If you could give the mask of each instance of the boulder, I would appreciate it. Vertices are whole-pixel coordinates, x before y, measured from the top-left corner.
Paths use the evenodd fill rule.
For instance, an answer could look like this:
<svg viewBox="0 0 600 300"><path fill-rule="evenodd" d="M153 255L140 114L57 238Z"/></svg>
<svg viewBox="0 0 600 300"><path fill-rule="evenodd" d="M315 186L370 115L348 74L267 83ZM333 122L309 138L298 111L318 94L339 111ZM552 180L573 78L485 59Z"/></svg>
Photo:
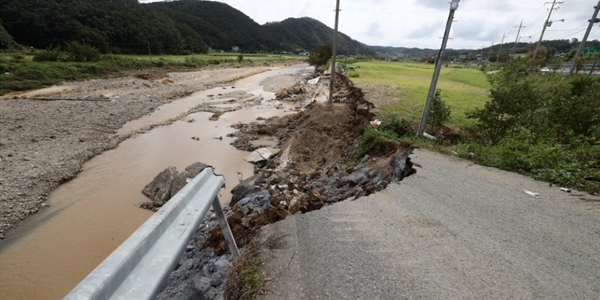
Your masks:
<svg viewBox="0 0 600 300"><path fill-rule="evenodd" d="M188 183L190 179L192 179L198 175L201 171L205 169L208 165L198 162L196 162L189 166L184 171L180 173L174 178L169 199L173 197L176 194Z"/></svg>
<svg viewBox="0 0 600 300"><path fill-rule="evenodd" d="M204 169L209 166L202 163L196 162L187 167L184 171L180 173L172 166L167 168L156 176L151 183L147 184L142 191L142 193L153 201L142 204L142 208L153 210L157 210L161 207L184 187L188 182L190 178L193 178L198 175Z"/></svg>
<svg viewBox="0 0 600 300"><path fill-rule="evenodd" d="M168 201L171 197L172 189L174 180L178 174L176 168L171 166L167 168L156 176L152 182L146 185L142 191L143 194L149 198L158 205L162 205Z"/></svg>
<svg viewBox="0 0 600 300"><path fill-rule="evenodd" d="M248 195L256 192L261 189L256 187L257 183L262 180L263 177L261 173L259 173L248 178L243 181L236 186L231 190L232 196L231 202L230 202L229 206L232 207L238 202Z"/></svg>

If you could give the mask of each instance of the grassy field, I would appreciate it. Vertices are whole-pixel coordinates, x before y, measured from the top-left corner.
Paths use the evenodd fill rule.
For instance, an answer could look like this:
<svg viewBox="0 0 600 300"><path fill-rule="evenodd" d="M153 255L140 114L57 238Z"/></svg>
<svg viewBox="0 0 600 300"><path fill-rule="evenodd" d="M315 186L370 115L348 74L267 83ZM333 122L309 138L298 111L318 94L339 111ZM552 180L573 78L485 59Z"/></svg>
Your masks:
<svg viewBox="0 0 600 300"><path fill-rule="evenodd" d="M396 62L372 61L354 64L361 67L357 70L361 77L351 79L360 87L365 87L365 92L374 94L372 98L381 97L397 97L400 101L390 101L383 98L373 102L384 107L384 111L397 114L401 117L416 120L421 118L433 72L434 66L429 64ZM452 117L451 124L459 127L470 123L465 116L465 112L484 105L488 97L490 87L485 73L478 69L456 68L443 67L437 87L442 90L442 98L452 109Z"/></svg>
<svg viewBox="0 0 600 300"><path fill-rule="evenodd" d="M95 78L116 77L130 75L134 73L161 73L179 71L192 71L207 68L216 68L255 66L259 64L283 63L304 60L305 56L254 54L243 54L243 61L239 62L237 53L219 53L215 54L178 56L173 55L157 56L125 55L104 55L98 61L88 62L56 61L44 61L40 62L34 61L34 53L0 53L0 96L11 92L37 89L67 81L75 81Z"/></svg>

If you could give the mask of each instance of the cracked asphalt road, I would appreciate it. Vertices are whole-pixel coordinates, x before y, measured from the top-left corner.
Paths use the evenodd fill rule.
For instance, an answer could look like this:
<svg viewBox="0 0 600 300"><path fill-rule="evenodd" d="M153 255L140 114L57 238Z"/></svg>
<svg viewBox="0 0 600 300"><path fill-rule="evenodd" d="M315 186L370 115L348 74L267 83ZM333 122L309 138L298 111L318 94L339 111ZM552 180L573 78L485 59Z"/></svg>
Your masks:
<svg viewBox="0 0 600 300"><path fill-rule="evenodd" d="M279 246L269 251L263 270L270 279L267 285L269 292L263 299L600 299L600 199L577 191L566 193L555 186L513 173L476 165L469 161L417 149L411 157L420 166L417 174L377 194L354 201L341 203L307 214L294 216L264 228L261 237L287 235ZM539 199L528 195L524 190L540 193Z"/></svg>

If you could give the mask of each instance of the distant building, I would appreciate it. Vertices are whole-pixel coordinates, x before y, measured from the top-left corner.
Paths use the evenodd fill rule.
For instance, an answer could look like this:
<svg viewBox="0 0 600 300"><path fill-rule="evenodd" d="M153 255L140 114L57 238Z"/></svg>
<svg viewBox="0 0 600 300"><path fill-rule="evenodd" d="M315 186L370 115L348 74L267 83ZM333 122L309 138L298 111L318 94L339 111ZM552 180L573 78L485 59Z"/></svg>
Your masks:
<svg viewBox="0 0 600 300"><path fill-rule="evenodd" d="M240 50L241 49L237 46L233 46L232 48L232 52L239 52Z"/></svg>
<svg viewBox="0 0 600 300"><path fill-rule="evenodd" d="M299 55L308 56L309 54L309 52L305 51L303 51L299 53Z"/></svg>

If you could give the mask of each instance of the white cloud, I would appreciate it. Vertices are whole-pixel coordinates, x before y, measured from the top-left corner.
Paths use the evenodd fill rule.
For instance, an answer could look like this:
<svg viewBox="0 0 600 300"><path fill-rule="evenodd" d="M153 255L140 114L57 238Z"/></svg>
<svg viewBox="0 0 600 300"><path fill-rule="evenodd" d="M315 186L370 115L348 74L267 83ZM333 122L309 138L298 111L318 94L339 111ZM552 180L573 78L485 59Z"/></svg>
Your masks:
<svg viewBox="0 0 600 300"><path fill-rule="evenodd" d="M449 10L449 0L341 0L340 30L353 38L370 45L439 48ZM493 41L498 45L504 32L507 36L505 42L511 42L515 40L519 23L523 20L522 36L532 36L531 40L522 38L522 41L537 41L548 13L549 5L544 5L548 0L462 0L454 16L457 22L453 23L452 38L447 47L454 48L477 49L484 45L489 46ZM290 17L311 17L320 21L333 28L334 18L335 0L316 0L294 1L270 0L221 0L246 14L260 24L275 21L280 21ZM552 20L565 19L564 23L556 22L547 31L544 39L566 39L577 38L581 41L597 0L560 0L564 1L559 10L553 12ZM593 29L589 39L600 39L600 28L597 24Z"/></svg>

